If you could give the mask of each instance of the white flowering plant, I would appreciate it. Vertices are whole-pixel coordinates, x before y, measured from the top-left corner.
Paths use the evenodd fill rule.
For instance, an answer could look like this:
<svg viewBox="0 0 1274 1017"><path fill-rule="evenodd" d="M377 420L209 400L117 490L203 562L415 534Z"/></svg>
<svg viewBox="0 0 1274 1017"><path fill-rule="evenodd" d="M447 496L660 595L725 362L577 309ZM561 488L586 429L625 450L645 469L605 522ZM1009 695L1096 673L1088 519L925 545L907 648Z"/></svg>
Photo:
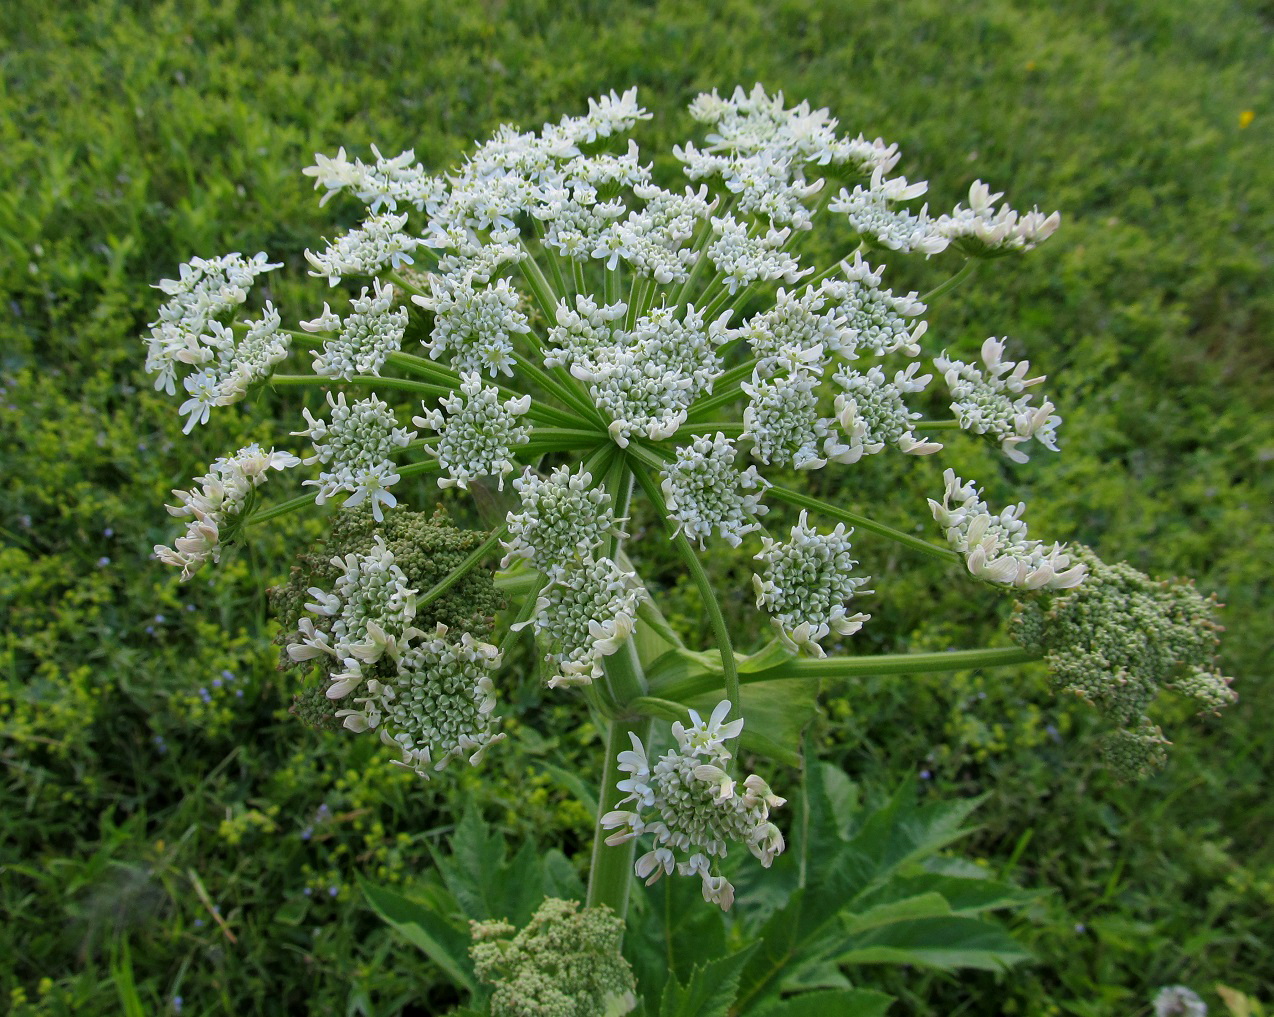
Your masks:
<svg viewBox="0 0 1274 1017"><path fill-rule="evenodd" d="M307 257L309 272L334 288L321 313L288 329L271 301L244 313L252 286L280 266L265 255L194 259L158 286L167 298L144 341L156 387L177 395L187 434L263 385L322 391L325 400L278 449L249 446L215 462L170 512L188 520L186 533L155 553L188 579L254 526L307 506L340 501L325 542L275 595L286 628L284 660L310 678L297 710L312 722L377 734L400 763L427 779L457 760L475 764L500 741L501 662L512 641L528 630L542 652L548 688L582 698L607 734L587 903L626 915L633 880L692 876L705 902L732 908L739 846L768 868L785 849L783 798L760 775L740 775L738 752L795 764L820 678L1050 661L1059 688L1095 703L1118 723L1110 759L1124 774L1146 773L1161 761L1164 738L1145 711L1163 686L1216 710L1234 697L1215 665L1213 606L1188 587L1158 584L1082 549L1028 537L1023 503L997 511L950 468L928 506L946 544L899 530L794 487L798 472L853 468L888 449L920 460L940 456L942 433L960 430L991 440L1011 464L1057 450L1058 414L1025 361L1007 360L1008 339L988 338L972 364L933 347L925 318L930 303L965 280L981 262L1031 251L1058 229L1059 213L1017 212L979 180L949 214L917 206L928 186L896 174L898 146L841 133L829 112L756 89L700 95L689 107L705 136L672 149L690 183L664 186L630 136L648 117L634 90L590 100L587 112L529 132L503 126L452 172L430 173L409 152L365 162L340 151L304 170L323 194L361 201L366 218ZM868 582L853 539L859 531L958 566L967 578L1017 597L1016 646L873 658L845 653L869 619ZM738 655L700 551L712 543L753 556L756 608L773 626L774 640L754 656ZM690 649L665 621L640 572L643 552L673 550L699 593L714 646ZM509 507L492 533L466 531L398 504L403 480L428 474L441 490L494 490ZM948 280L924 296L888 288L886 261L947 252L962 260ZM268 477L318 466L303 495L263 508L257 491ZM937 377L947 386L951 417L926 420L911 406ZM845 239L842 255L818 264L809 237ZM756 1005L777 998L780 984L739 978ZM630 524L637 499L660 524L639 532ZM769 525L773 505L800 511L795 526ZM311 363L309 373L283 373L291 360ZM501 947L479 951L492 971Z"/></svg>

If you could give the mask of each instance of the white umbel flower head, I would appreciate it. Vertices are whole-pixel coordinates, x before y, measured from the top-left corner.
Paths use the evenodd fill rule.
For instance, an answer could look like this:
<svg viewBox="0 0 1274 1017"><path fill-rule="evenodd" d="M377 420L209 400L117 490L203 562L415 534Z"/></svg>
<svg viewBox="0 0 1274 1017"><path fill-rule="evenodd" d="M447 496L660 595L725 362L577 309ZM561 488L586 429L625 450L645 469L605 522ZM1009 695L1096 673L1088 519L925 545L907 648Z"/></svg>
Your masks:
<svg viewBox="0 0 1274 1017"><path fill-rule="evenodd" d="M931 375L914 377L920 365L911 362L907 368L896 373L892 382L886 380L883 370L875 365L865 373L847 369L839 371L832 378L846 390L837 396L835 404L837 419L848 438L850 447L859 455L879 453L888 442L904 452L913 455L933 454L943 448L940 443L917 438L912 431L912 423L921 417L921 413L909 411L903 399L906 394L922 391L931 379Z"/></svg>
<svg viewBox="0 0 1274 1017"><path fill-rule="evenodd" d="M851 338L845 330L845 320L836 307L828 308L824 285L818 290L807 289L801 294L779 287L773 308L759 313L745 323L739 333L745 338L758 362L759 373L763 376L774 373L779 367L794 360L821 363L827 353L834 352L854 357Z"/></svg>
<svg viewBox="0 0 1274 1017"><path fill-rule="evenodd" d="M861 613L849 614L848 605L856 594L873 592L861 589L868 581L868 577L854 577L851 572L857 563L851 556L850 531L841 523L829 534L821 534L807 524L807 513L802 511L798 524L792 528L790 540L784 544L764 536L762 549L755 559L766 563L763 572L752 576L758 607L767 610L784 643L795 651L805 651L817 657L826 656L819 642L832 633L842 636L856 633L871 616Z"/></svg>
<svg viewBox="0 0 1274 1017"><path fill-rule="evenodd" d="M406 308L395 304L395 289L375 278L372 293L364 286L360 296L351 300L352 312L342 321L325 302L323 314L313 320L300 322L302 329L311 332L337 332L336 337L324 339L322 352L316 355L313 366L316 374L347 381L358 375L378 375L381 367L391 354L399 350L408 319Z"/></svg>
<svg viewBox="0 0 1274 1017"><path fill-rule="evenodd" d="M1025 390L1043 382L1045 377L1026 378L1030 366L1028 361L1014 362L1003 359L1005 341L991 337L984 342L981 352L987 370L985 374L975 366L941 355L934 359L935 366L943 375L953 397L951 407L961 427L979 434L989 434L999 441L1003 453L1017 463L1027 462L1029 456L1018 447L1033 439L1050 451L1057 451L1055 430L1063 418L1054 413L1055 406L1046 399L1038 408L1032 405L1030 395Z"/></svg>
<svg viewBox="0 0 1274 1017"><path fill-rule="evenodd" d="M769 810L786 804L759 776L751 775L738 785L729 775L731 756L724 743L740 736L743 719L725 723L731 705L725 700L718 705L706 724L695 710L688 710L692 725L673 724L672 732L677 744L651 766L644 743L630 732L632 748L618 754L618 770L630 775L617 785L628 794L616 804L631 806L612 811L602 818L602 827L617 830L605 840L613 846L647 834L653 836L654 848L636 859L635 872L649 885L672 871L701 877L703 898L728 911L734 900L734 887L716 871L713 859L725 858L730 842L742 843L767 869L785 846L782 834L769 818Z"/></svg>
<svg viewBox="0 0 1274 1017"><path fill-rule="evenodd" d="M390 457L396 450L404 448L416 437L416 432L399 427L390 407L375 395L347 406L343 392L334 399L329 391L327 398L331 411L331 421L314 418L307 408L302 411L310 428L293 434L309 437L314 445L314 454L303 461L307 464L321 463L328 467L316 480L305 480L303 484L318 487L317 503L321 504L341 491L348 491L351 495L344 504L350 508L367 500L371 503L375 519L380 522L383 517L381 506L392 507L398 503L388 489L400 479Z"/></svg>
<svg viewBox="0 0 1274 1017"><path fill-rule="evenodd" d="M415 616L417 591L409 587L407 577L396 563L394 556L378 533L372 547L365 553L351 553L333 558L330 563L342 570L331 593L315 587L307 591L313 600L305 606L321 623L299 626L302 638L287 648L292 660L305 660L326 654L347 665L347 672L335 675L326 695L333 699L341 699L362 681L361 664L374 664L387 654L396 660L418 632L410 625Z"/></svg>
<svg viewBox="0 0 1274 1017"><path fill-rule="evenodd" d="M851 447L840 441L833 421L820 415L818 408L818 377L811 371L797 368L771 378L761 378L758 370L751 383L740 386L750 399L743 416L744 431L742 436L753 443L752 454L763 463L792 466L797 469L821 469L830 460L852 463L857 457Z"/></svg>
<svg viewBox="0 0 1274 1017"><path fill-rule="evenodd" d="M555 669L546 682L549 688L590 684L603 675L603 659L616 652L633 633L637 608L646 594L633 573L624 571L611 558L586 556L581 560L554 571L552 581L542 590L531 619L513 626L515 631L532 624L536 635L549 649L544 660Z"/></svg>
<svg viewBox="0 0 1274 1017"><path fill-rule="evenodd" d="M438 479L438 486L467 488L470 480L477 477L496 476L500 491L504 486L504 476L516 469L511 457L515 447L529 441L530 429L518 419L529 411L531 400L529 395L500 402L500 390L493 386L484 386L478 373L463 374L460 392L440 400L440 405L448 414L426 408L424 415L412 417L415 426L440 432L441 438L434 451L447 475Z"/></svg>
<svg viewBox="0 0 1274 1017"><path fill-rule="evenodd" d="M412 301L434 312L435 318L430 340L425 344L431 358L436 360L449 354L453 365L459 372L482 372L494 377L497 373L512 374L513 354L511 334L524 334L530 331L528 320L518 308L519 298L506 279L500 279L494 285L475 287L468 278L457 284L449 283L434 275L432 281L432 296L413 295Z"/></svg>
<svg viewBox="0 0 1274 1017"><path fill-rule="evenodd" d="M373 276L387 265L396 270L404 264L414 264L411 254L419 244L418 238L402 232L407 220L407 214L381 213L366 220L361 227L350 231L318 255L307 249L304 254L312 267L311 275L327 279L330 285L336 285L344 275Z"/></svg>
<svg viewBox="0 0 1274 1017"><path fill-rule="evenodd" d="M431 634L418 633L417 641L398 656L392 676L368 679L351 707L336 711L346 728L355 731L377 731L383 743L401 751L401 759L392 761L426 778L460 756L467 756L470 764L477 765L487 748L505 736L496 732L494 687L489 672L499 665L499 648L474 639L470 633L460 633L458 641L441 622Z"/></svg>
<svg viewBox="0 0 1274 1017"><path fill-rule="evenodd" d="M508 514L509 539L503 544L507 552L501 566L506 567L518 558L524 558L551 578L578 561L592 554L608 537L619 533L619 520L615 520L610 496L602 489L592 486L593 476L582 468L573 474L569 466L563 465L554 470L547 479L539 477L529 467L513 484L521 499L522 512Z"/></svg>
<svg viewBox="0 0 1274 1017"><path fill-rule="evenodd" d="M179 278L162 280L157 287L169 295L147 337L147 371L156 375L155 387L173 396L181 368L194 368L181 380L189 397L178 410L187 416L184 434L208 420L211 407L230 405L242 399L251 385L269 376L274 365L287 357L291 340L280 328L280 316L268 300L258 321L236 322L228 326L220 320L243 304L256 276L279 267L281 263L269 263L263 252L248 260L234 253L215 259L195 259L180 266Z"/></svg>
<svg viewBox="0 0 1274 1017"><path fill-rule="evenodd" d="M315 153L315 166L303 168L302 174L315 178L315 189L325 189L319 205L324 205L336 194L346 189L369 207L370 212L375 214L383 208L396 212L399 201L412 205L419 211L424 209L426 204L440 199L444 190L443 182L427 175L410 149L392 158L386 157L372 144L375 163L369 166L358 159L349 162L342 146L334 158Z"/></svg>
<svg viewBox="0 0 1274 1017"><path fill-rule="evenodd" d="M949 544L964 557L969 573L989 582L1027 589L1065 589L1077 586L1083 581L1088 569L1083 563L1072 565L1072 559L1060 542L1048 547L1041 542L1027 537L1027 527L1022 518L1026 503L1009 506L996 514L981 500L976 484L963 482L950 468L944 472L945 492L941 503L930 499L929 504L935 519L943 528Z"/></svg>
<svg viewBox="0 0 1274 1017"><path fill-rule="evenodd" d="M663 491L670 516L677 522L677 531L683 531L702 547L714 528L733 547L738 547L744 535L761 527L754 518L769 511L761 502L762 493L769 483L759 476L754 465L741 472L736 466L737 450L731 441L718 431L715 437L698 436L691 445L677 448L676 459L661 470Z"/></svg>
<svg viewBox="0 0 1274 1017"><path fill-rule="evenodd" d="M844 189L827 205L831 211L845 213L852 229L864 239L878 246L903 253L918 251L928 256L944 251L951 241L938 230L937 222L929 216L927 204L917 213L891 206L895 203L909 201L925 193L928 184L924 182L911 184L904 178L885 179L881 166L873 171L869 187L855 186L852 192Z"/></svg>
<svg viewBox="0 0 1274 1017"><path fill-rule="evenodd" d="M935 225L936 231L969 255L975 257L993 257L1030 250L1050 237L1060 225L1060 213L1056 211L1046 216L1036 208L1027 213L1018 213L1006 203L996 210L994 204L1003 196L1000 192L992 193L985 183L976 179L969 190L969 208L957 204L951 215L942 215Z"/></svg>
<svg viewBox="0 0 1274 1017"><path fill-rule="evenodd" d="M183 581L188 580L208 561L219 562L223 543L238 527L251 507L255 489L264 483L271 470L280 471L299 465L301 460L292 454L271 449L266 453L254 442L230 456L214 460L207 474L196 479L197 487L185 491L173 490L180 504L167 506L168 513L179 518L190 517L186 534L176 539L173 547L155 544L154 553L161 562L181 568Z"/></svg>
<svg viewBox="0 0 1274 1017"><path fill-rule="evenodd" d="M925 313L926 305L918 300L915 291L899 296L881 286L883 268L874 268L856 253L853 262L840 263L846 278L825 280L821 286L822 293L842 320L844 331L841 341L841 353L852 358L859 347L879 357L900 351L912 358L920 353L919 339L927 332L927 323L907 321Z"/></svg>
<svg viewBox="0 0 1274 1017"><path fill-rule="evenodd" d="M715 238L706 249L706 256L721 274L724 285L731 294L757 281L783 280L791 286L814 269L801 269L798 259L785 249L791 230L787 228L779 230L772 227L762 236L753 236L746 225L731 216L727 215L720 218L711 218L711 224Z"/></svg>
<svg viewBox="0 0 1274 1017"><path fill-rule="evenodd" d="M656 441L670 437L685 421L692 402L722 374L717 348L733 336L728 326L729 311L705 325L702 312L690 305L678 321L673 308L657 307L636 321L631 331L611 330L610 343L585 350L578 344L569 355L572 375L588 383L595 404L611 422L607 431L618 446L626 448L633 434ZM610 313L614 308L600 308L598 314Z"/></svg>

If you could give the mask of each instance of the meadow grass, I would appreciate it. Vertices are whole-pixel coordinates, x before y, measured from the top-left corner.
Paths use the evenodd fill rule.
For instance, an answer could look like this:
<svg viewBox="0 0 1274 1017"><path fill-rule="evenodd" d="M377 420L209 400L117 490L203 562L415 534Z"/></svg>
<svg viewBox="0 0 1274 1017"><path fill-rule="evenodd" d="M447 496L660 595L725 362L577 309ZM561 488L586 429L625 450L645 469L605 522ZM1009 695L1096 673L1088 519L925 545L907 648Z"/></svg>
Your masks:
<svg viewBox="0 0 1274 1017"><path fill-rule="evenodd" d="M993 500L1023 489L1034 532L1083 541L1152 573L1191 575L1225 602L1224 662L1243 699L1225 719L1197 722L1167 703L1163 723L1175 742L1168 770L1142 786L1118 786L1096 763L1090 712L1052 698L1040 668L864 681L828 689L819 744L859 782L881 788L915 772L935 796L990 791L971 850L988 869L1046 891L1016 929L1039 961L1000 976L864 970L855 977L901 996L895 1013L1143 1015L1155 986L1189 983L1215 1006L1217 981L1260 995L1274 983L1274 809L1266 790L1274 749L1268 733L1273 406L1271 9L1260 3L838 3L368 2L11 3L0 30L0 583L0 995L17 1014L167 1013L431 1014L455 999L440 977L364 907L353 874L401 884L431 878L431 853L469 799L512 838L562 846L584 864L591 819L554 772L594 758L598 742L581 709L541 692L528 646L514 648L510 740L477 771L425 785L389 764L373 740L305 730L289 715L261 590L319 526L291 517L257 534L253 549L182 587L148 553L172 535L163 500L215 457L249 440L279 441L269 413L222 413L186 441L173 402L151 391L138 338L157 303L151 284L191 256L264 250L290 266L269 287L283 308L318 308L323 287L304 275L302 252L334 227L300 170L318 152L414 149L425 164L442 169L502 121L532 126L582 107L587 96L636 84L655 119L638 131L646 149L666 152L692 129L683 107L699 91L755 82L830 107L847 129L899 142L909 178L931 178L933 204L950 207L979 176L1022 205L1063 210L1063 229L1039 252L992 266L934 307L930 333L963 354L993 333L1021 340L1063 415L1063 453L1010 470L980 445L957 438L943 461L984 481ZM982 645L995 637L1002 603L887 545L859 545L878 590L858 652ZM809 481L819 492L931 536L923 499L940 485L938 465L879 461ZM694 592L670 558L655 574L674 625L702 630ZM725 555L709 565L735 622L747 620L748 574ZM927 291L952 269L942 258L891 268L893 285ZM282 421L297 416L297 396L269 396ZM423 507L437 491L421 479L406 494Z"/></svg>

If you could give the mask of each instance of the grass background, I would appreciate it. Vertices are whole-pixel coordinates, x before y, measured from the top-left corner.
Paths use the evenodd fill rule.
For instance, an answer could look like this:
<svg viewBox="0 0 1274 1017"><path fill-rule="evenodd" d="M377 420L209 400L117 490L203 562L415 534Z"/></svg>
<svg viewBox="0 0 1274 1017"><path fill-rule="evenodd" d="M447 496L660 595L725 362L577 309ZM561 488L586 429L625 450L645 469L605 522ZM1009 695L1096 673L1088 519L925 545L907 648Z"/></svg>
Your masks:
<svg viewBox="0 0 1274 1017"><path fill-rule="evenodd" d="M1222 721L1197 722L1165 703L1163 724L1176 743L1168 770L1143 786L1119 787L1094 763L1092 717L1051 697L1039 669L874 680L828 691L823 745L858 780L880 787L919 771L935 796L990 791L971 850L988 868L1049 892L1017 924L1039 963L1001 976L868 972L864 977L903 996L894 1013L1145 1014L1155 986L1186 982L1215 1004L1218 980L1258 995L1274 984L1274 810L1265 788L1274 750L1268 731L1274 342L1271 5L1257 2L884 3L316 2L57 3L10 0L0 32L0 618L0 996L18 1014L118 1013L120 979L132 977L147 1012L427 1014L450 998L434 973L369 915L351 881L355 872L410 883L466 798L514 836L585 849L589 821L545 764L593 765L597 733L528 678L512 693L510 742L483 769L424 786L389 765L373 741L305 731L288 716L260 590L318 521L276 526L247 554L181 588L147 554L171 535L162 501L215 457L249 439L277 442L297 410L287 399L222 415L187 441L171 401L150 391L137 338L157 304L151 284L191 256L263 249L289 265L271 295L295 319L318 307L320 289L304 276L302 250L352 221L353 208L321 209L300 170L317 151L411 148L439 169L502 121L531 126L581 108L587 96L636 84L655 119L638 133L662 173L675 173L668 151L692 129L683 107L697 91L756 82L830 108L846 128L899 142L909 178L930 179L933 204L950 207L978 176L1005 190L1015 205L1062 209L1062 231L1034 255L998 264L933 309L931 336L965 354L991 334L1012 336L1042 371L1064 417L1063 453L1014 470L975 444L956 443L944 461L985 481L993 501L1022 493L1038 533L1084 541L1153 573L1188 573L1226 602L1224 660L1243 699ZM860 649L931 649L993 641L1003 604L866 537L861 552L879 593ZM876 462L814 478L821 492L920 528L941 466ZM745 569L723 556L712 567L746 634ZM892 283L925 290L952 269L944 258L891 267ZM692 594L655 561L675 621L701 628Z"/></svg>

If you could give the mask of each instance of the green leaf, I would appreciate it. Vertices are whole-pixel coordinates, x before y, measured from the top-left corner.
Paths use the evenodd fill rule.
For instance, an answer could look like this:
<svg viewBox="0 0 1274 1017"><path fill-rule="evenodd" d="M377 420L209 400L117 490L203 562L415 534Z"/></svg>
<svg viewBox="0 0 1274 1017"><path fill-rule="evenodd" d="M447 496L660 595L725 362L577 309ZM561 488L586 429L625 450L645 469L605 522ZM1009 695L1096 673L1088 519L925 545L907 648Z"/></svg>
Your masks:
<svg viewBox="0 0 1274 1017"><path fill-rule="evenodd" d="M925 893L875 905L862 911L843 915L846 933L856 934L899 922L925 918L950 916L951 910L948 901L939 893Z"/></svg>
<svg viewBox="0 0 1274 1017"><path fill-rule="evenodd" d="M508 918L507 907L497 883L497 876L505 870L506 846L502 837L490 830L477 807L471 804L466 809L450 841L449 855L433 852L436 865L446 885L467 918L480 921L498 918Z"/></svg>
<svg viewBox="0 0 1274 1017"><path fill-rule="evenodd" d="M576 869L564 853L557 849L549 849L542 857L542 875L543 895L564 899L585 900L586 889Z"/></svg>
<svg viewBox="0 0 1274 1017"><path fill-rule="evenodd" d="M303 921L309 909L310 903L310 898L303 895L295 895L278 908L274 916L275 921L286 925L297 926Z"/></svg>
<svg viewBox="0 0 1274 1017"><path fill-rule="evenodd" d="M468 931L457 928L441 910L442 900L434 900L431 905L410 900L387 888L374 886L358 876L358 882L369 905L378 916L426 954L454 984L471 992L475 991L475 983L468 951L470 939Z"/></svg>
<svg viewBox="0 0 1274 1017"><path fill-rule="evenodd" d="M661 1002L659 1017L726 1017L736 997L741 971L759 944L755 943L734 954L695 967L687 984L683 986L673 977L668 978Z"/></svg>
<svg viewBox="0 0 1274 1017"><path fill-rule="evenodd" d="M972 916L991 911L1024 906L1040 896L1039 891L1025 890L991 879L964 878L927 872L916 876L898 877L889 884L889 888L902 896L913 896L931 892L939 894L949 903L951 914Z"/></svg>
<svg viewBox="0 0 1274 1017"><path fill-rule="evenodd" d="M849 981L834 962L829 960L819 960L806 964L794 963L793 968L785 972L780 983L780 990L785 993L804 992L817 989L847 989L852 987Z"/></svg>
<svg viewBox="0 0 1274 1017"><path fill-rule="evenodd" d="M945 917L892 924L851 938L836 960L843 964L909 964L945 970L968 968L992 971L1003 971L1015 964L1031 960L1033 956L1019 945L999 926L982 920L962 917Z"/></svg>
<svg viewBox="0 0 1274 1017"><path fill-rule="evenodd" d="M757 1017L882 1017L895 998L877 991L862 989L839 989L801 994L784 1000L760 1013Z"/></svg>
<svg viewBox="0 0 1274 1017"><path fill-rule="evenodd" d="M562 788L575 796L585 808L591 817L595 820L598 808L598 797L596 789L584 780L576 773L549 762L539 764L544 773L554 780Z"/></svg>

